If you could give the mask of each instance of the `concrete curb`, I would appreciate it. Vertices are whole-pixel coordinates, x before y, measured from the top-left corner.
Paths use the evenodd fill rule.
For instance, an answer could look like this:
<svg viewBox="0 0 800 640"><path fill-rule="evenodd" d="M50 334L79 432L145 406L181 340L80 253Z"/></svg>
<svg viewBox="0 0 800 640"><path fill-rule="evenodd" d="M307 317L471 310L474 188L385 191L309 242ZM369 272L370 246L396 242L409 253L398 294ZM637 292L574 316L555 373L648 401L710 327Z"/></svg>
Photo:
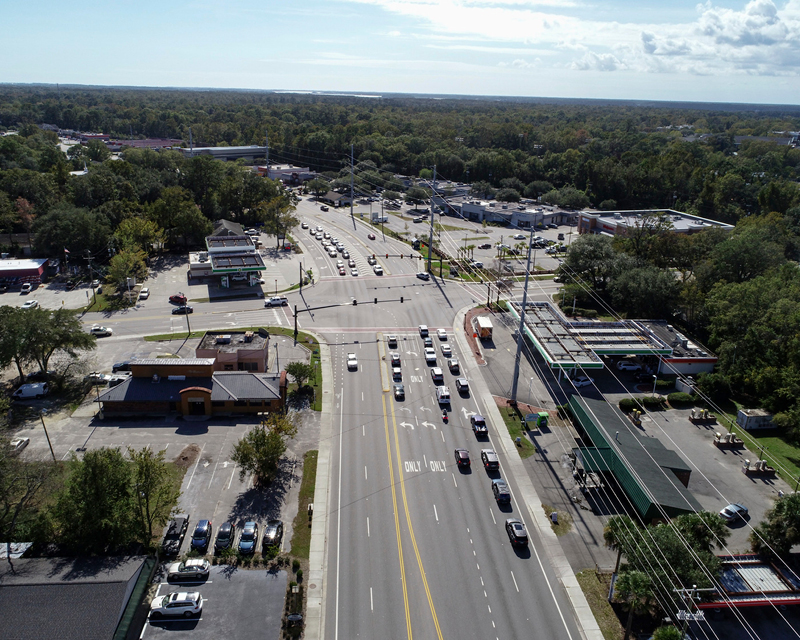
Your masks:
<svg viewBox="0 0 800 640"><path fill-rule="evenodd" d="M528 519L535 527L544 549L556 575L562 585L571 604L577 625L584 640L603 640L603 636L574 573L552 528L549 520L541 507L541 501L517 451L516 446L508 432L503 419L473 357L465 358L464 366L469 372L470 386L475 394L479 394L486 406L486 416L493 426L493 437L502 448L510 468L510 474L518 490L520 498L529 515ZM454 334L463 353L472 353L463 330L466 313L472 306L459 310L455 317Z"/></svg>
<svg viewBox="0 0 800 640"><path fill-rule="evenodd" d="M320 352L320 364L323 378L322 391L323 395L317 467L309 560L308 589L305 630L304 635L308 640L318 640L324 636L325 621L327 554L327 522L333 422L332 413L334 397L331 354L329 346L320 340L320 336L313 334L318 343Z"/></svg>

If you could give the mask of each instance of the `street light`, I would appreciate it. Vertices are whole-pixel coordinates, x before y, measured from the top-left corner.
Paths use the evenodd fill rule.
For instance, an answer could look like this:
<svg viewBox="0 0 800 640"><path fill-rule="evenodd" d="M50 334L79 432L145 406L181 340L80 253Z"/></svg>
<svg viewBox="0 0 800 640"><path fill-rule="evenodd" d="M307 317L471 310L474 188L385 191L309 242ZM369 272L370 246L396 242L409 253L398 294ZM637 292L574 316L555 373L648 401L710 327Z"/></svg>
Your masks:
<svg viewBox="0 0 800 640"><path fill-rule="evenodd" d="M657 381L657 375L653 375L653 391L652 396L655 397Z"/></svg>

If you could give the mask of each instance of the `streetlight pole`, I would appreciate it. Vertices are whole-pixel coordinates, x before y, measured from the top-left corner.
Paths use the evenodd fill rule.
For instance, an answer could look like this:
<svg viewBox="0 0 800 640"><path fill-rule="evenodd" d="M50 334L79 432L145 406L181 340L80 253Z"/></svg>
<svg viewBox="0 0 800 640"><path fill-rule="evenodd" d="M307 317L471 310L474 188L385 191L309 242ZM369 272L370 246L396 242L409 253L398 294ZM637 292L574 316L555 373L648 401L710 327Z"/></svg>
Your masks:
<svg viewBox="0 0 800 640"><path fill-rule="evenodd" d="M278 294L278 288L277 279L275 279L275 294L276 298Z"/></svg>
<svg viewBox="0 0 800 640"><path fill-rule="evenodd" d="M652 394L654 398L655 397L657 381L657 375L653 375L653 390Z"/></svg>

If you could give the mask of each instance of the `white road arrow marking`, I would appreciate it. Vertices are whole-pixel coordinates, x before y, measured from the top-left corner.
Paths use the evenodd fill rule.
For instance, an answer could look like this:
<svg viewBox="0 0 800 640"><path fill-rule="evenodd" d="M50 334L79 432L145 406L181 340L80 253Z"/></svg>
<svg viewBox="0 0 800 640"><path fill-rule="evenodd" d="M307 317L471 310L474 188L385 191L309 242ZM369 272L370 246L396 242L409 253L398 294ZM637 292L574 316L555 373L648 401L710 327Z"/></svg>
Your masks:
<svg viewBox="0 0 800 640"><path fill-rule="evenodd" d="M423 407L425 406L421 407L420 406L420 410L425 411L432 411L432 409L428 407Z"/></svg>
<svg viewBox="0 0 800 640"><path fill-rule="evenodd" d="M401 421L400 425L405 428L410 427L413 431L414 429L414 425L410 423L402 422Z"/></svg>
<svg viewBox="0 0 800 640"><path fill-rule="evenodd" d="M226 462L223 462L223 468L227 468L228 464L228 461L224 461Z"/></svg>
<svg viewBox="0 0 800 640"><path fill-rule="evenodd" d="M210 462L207 460L205 460L203 464L204 468L205 467L209 466Z"/></svg>
<svg viewBox="0 0 800 640"><path fill-rule="evenodd" d="M434 429L436 428L434 424L432 423L426 422L422 422L421 425L427 428L428 427L433 427Z"/></svg>
<svg viewBox="0 0 800 640"><path fill-rule="evenodd" d="M461 411L464 415L466 419L473 415L477 415L476 412L467 410L464 406L463 408L462 406Z"/></svg>
<svg viewBox="0 0 800 640"><path fill-rule="evenodd" d="M417 352L411 351L407 351L406 354L415 356L415 357L419 355Z"/></svg>

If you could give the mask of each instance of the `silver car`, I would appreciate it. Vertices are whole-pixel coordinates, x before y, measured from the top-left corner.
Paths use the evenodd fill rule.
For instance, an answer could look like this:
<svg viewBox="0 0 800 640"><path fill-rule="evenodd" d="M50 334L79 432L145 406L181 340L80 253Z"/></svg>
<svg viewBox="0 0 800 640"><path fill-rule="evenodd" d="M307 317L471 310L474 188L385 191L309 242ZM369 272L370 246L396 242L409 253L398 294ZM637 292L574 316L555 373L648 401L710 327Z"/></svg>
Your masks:
<svg viewBox="0 0 800 640"><path fill-rule="evenodd" d="M168 580L179 579L204 579L209 575L210 565L209 561L201 558L193 558L182 562L176 562L169 565L168 572Z"/></svg>

